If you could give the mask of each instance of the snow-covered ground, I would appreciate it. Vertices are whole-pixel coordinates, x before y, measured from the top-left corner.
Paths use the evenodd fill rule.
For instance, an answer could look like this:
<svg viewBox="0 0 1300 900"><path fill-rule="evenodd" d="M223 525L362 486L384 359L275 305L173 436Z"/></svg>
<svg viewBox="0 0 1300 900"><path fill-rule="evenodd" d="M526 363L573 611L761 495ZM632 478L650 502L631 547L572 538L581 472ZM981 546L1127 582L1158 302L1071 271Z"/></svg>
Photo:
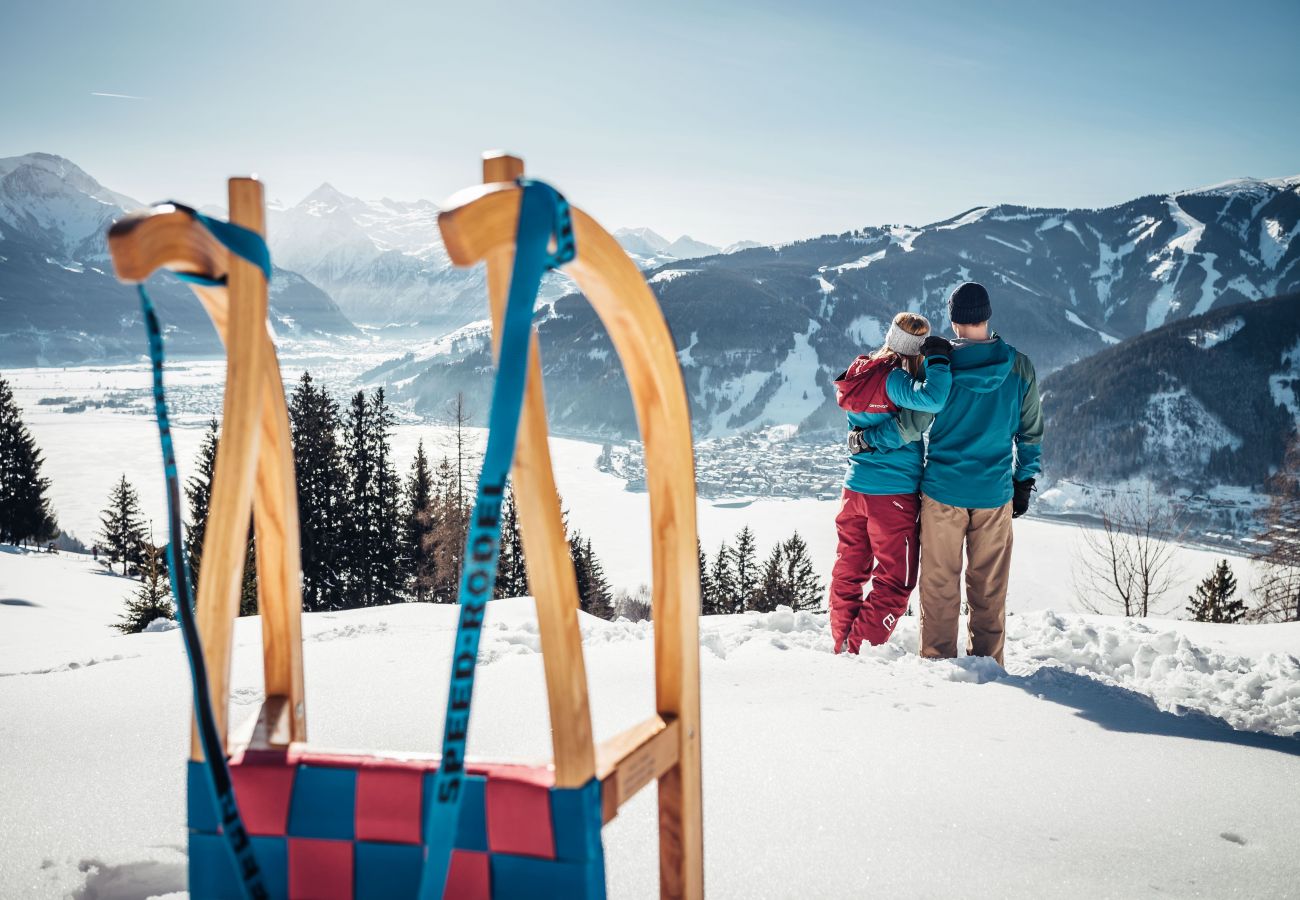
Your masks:
<svg viewBox="0 0 1300 900"><path fill-rule="evenodd" d="M780 612L704 618L702 643L707 889L712 897L1288 897L1300 879L1295 840L1300 774L1300 625L1227 626L1022 611L1009 620L1008 674L986 660L923 661L915 656L915 619L906 618L891 644L860 658L833 657L821 614ZM123 637L108 627L133 584L76 555L25 554L6 549L0 562L0 897L137 897L185 890L184 764L188 735L188 682L177 630ZM310 737L321 746L424 751L437 747L455 608L401 605L305 617ZM528 760L549 755L548 722L531 600L491 603L470 742L475 754ZM652 710L651 625L582 619L596 736L608 737ZM609 892L615 899L656 896L654 797L647 790L605 830ZM249 617L236 625L232 718L247 719L261 698L259 621Z"/></svg>

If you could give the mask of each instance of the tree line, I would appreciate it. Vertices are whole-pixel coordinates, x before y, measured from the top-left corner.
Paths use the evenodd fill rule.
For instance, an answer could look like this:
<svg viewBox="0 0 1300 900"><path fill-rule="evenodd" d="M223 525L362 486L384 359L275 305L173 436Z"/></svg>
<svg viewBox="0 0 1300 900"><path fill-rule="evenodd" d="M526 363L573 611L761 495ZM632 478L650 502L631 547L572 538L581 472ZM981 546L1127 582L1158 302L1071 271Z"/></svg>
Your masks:
<svg viewBox="0 0 1300 900"><path fill-rule="evenodd" d="M759 562L756 537L747 524L735 535L734 546L724 541L711 561L697 543L701 583L702 613L707 614L728 614L748 611L769 612L782 604L796 610L812 610L820 607L823 597L823 587L815 572L806 542L796 530L788 540L777 543L763 561Z"/></svg>
<svg viewBox="0 0 1300 900"><path fill-rule="evenodd" d="M421 440L405 476L398 476L391 441L395 419L383 389L352 394L345 410L329 392L304 372L288 401L296 476L300 526L303 608L307 611L339 610L409 601L445 603L457 602L463 552L474 499L467 486L477 469L466 431L467 417L461 397L454 407L454 450L433 465ZM110 565L121 563L123 574L140 574L143 583L127 614L132 631L147 626L147 616L164 608L158 597L159 567L165 577L165 560L144 530L137 493L123 474L111 492L97 543ZM221 426L214 419L207 427L193 473L186 482L188 562L195 584L200 573ZM566 530L582 610L607 619L614 616L613 596L603 565L580 530L570 531ZM523 596L530 592L514 491L507 490L503 505L501 546L495 597ZM256 536L252 520L239 614L256 613Z"/></svg>

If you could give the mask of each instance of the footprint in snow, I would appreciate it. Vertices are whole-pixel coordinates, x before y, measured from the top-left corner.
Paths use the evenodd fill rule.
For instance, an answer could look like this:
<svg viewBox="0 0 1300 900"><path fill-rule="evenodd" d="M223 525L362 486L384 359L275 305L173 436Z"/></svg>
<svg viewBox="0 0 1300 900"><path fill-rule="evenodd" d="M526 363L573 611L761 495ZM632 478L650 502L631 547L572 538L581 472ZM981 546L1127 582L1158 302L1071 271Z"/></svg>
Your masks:
<svg viewBox="0 0 1300 900"><path fill-rule="evenodd" d="M1224 832L1219 835L1224 840L1244 847L1247 843L1246 839L1234 832Z"/></svg>

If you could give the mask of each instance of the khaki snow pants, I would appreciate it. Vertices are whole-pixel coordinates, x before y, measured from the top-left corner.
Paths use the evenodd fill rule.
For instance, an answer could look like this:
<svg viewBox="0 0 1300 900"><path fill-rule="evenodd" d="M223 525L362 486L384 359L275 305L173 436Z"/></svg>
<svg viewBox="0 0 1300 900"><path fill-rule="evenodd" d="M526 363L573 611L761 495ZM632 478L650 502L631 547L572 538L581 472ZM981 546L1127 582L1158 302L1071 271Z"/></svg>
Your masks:
<svg viewBox="0 0 1300 900"><path fill-rule="evenodd" d="M929 658L953 658L957 656L957 627L960 611L963 549L967 559L965 582L969 611L967 655L991 656L1001 665L1003 661L1006 601L1012 546L1011 503L995 509L969 509L949 506L922 495L921 519L920 604L920 654Z"/></svg>

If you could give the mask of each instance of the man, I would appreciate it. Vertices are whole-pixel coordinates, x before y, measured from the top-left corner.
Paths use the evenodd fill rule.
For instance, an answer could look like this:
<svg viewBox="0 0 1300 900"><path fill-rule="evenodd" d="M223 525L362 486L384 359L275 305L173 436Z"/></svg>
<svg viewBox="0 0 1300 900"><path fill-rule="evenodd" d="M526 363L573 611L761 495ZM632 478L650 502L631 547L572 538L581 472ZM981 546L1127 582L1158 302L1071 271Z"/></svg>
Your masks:
<svg viewBox="0 0 1300 900"><path fill-rule="evenodd" d="M925 470L922 479L920 605L920 654L936 659L957 656L957 624L960 610L963 549L967 559L965 579L969 612L967 655L991 656L1003 664L1006 601L1012 548L1012 519L1026 513L1040 467L1043 421L1035 371L1029 359L988 329L992 311L988 291L976 282L959 285L949 297L949 313L956 339L950 359L953 378L948 400L931 425Z"/></svg>

